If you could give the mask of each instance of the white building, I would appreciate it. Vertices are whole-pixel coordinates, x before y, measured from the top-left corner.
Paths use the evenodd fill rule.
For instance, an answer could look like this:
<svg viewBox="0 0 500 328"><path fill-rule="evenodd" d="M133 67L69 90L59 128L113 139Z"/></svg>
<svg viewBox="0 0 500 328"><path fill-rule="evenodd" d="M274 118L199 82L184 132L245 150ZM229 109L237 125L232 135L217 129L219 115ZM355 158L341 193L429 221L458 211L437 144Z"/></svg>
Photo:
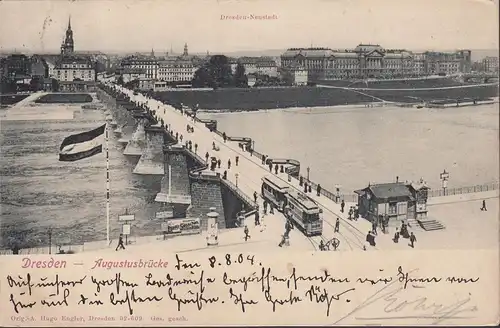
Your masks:
<svg viewBox="0 0 500 328"><path fill-rule="evenodd" d="M63 56L55 63L55 67L53 69L53 74L51 77L55 78L60 81L96 81L96 73L94 65L89 59L84 57L70 56ZM50 73L50 65L49 67L49 75Z"/></svg>
<svg viewBox="0 0 500 328"><path fill-rule="evenodd" d="M201 67L202 61L201 59L195 56L189 55L187 43L186 45L185 43L183 55L179 56L168 56L158 62L158 71L157 80L161 81L170 82L182 82L191 81L194 77L194 75L198 68Z"/></svg>

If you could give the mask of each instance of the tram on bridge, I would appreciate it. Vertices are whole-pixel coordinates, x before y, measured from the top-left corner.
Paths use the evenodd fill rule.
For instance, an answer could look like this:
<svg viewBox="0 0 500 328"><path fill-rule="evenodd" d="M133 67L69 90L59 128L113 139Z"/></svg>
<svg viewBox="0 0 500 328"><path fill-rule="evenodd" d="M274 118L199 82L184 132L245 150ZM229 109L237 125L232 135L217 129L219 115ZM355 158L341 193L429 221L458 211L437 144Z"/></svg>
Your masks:
<svg viewBox="0 0 500 328"><path fill-rule="evenodd" d="M261 193L262 197L273 204L280 212L284 212L286 204L286 200L285 196L287 193L290 187L288 184L277 178L273 176L269 175L262 178L262 182Z"/></svg>
<svg viewBox="0 0 500 328"><path fill-rule="evenodd" d="M294 226L298 227L306 236L322 235L322 229L323 221L320 215L323 211L311 198L302 193L295 190L291 190L284 196L286 197L285 216L294 222Z"/></svg>
<svg viewBox="0 0 500 328"><path fill-rule="evenodd" d="M307 236L321 235L323 222L320 214L323 212L316 202L306 195L292 188L285 182L272 176L267 176L262 179L262 197L275 205L278 210L284 213L285 217L293 222L293 224Z"/></svg>

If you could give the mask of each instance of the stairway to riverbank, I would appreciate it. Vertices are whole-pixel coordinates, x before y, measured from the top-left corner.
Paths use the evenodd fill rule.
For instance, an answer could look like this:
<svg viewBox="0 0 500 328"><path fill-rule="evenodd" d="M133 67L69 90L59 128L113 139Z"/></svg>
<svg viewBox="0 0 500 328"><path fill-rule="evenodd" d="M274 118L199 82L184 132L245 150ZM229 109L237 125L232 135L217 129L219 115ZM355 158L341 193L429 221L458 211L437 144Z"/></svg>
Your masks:
<svg viewBox="0 0 500 328"><path fill-rule="evenodd" d="M445 226L441 223L438 221L434 219L426 219L424 220L417 220L418 223L423 230L428 231L442 230L445 229Z"/></svg>

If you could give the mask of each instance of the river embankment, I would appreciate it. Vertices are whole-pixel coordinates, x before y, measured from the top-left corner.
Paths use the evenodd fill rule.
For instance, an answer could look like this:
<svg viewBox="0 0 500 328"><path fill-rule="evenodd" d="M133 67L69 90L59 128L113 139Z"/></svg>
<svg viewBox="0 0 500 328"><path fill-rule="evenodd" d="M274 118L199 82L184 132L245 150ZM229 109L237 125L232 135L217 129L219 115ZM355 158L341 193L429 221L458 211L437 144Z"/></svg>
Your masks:
<svg viewBox="0 0 500 328"><path fill-rule="evenodd" d="M374 84L367 82L362 86L356 81L356 85L346 86L325 85L292 87L238 88L228 88L213 90L193 90L173 91L169 90L154 93L154 97L166 103L176 106L182 105L190 107L196 107L205 111L218 111L227 112L309 107L323 107L353 105L365 105L378 102L383 102L404 104L421 103L449 99L457 100L466 98L475 99L484 99L498 97L498 83L477 84L473 85L459 82L452 80L441 79L412 82L408 81L388 81L384 84L378 83Z"/></svg>

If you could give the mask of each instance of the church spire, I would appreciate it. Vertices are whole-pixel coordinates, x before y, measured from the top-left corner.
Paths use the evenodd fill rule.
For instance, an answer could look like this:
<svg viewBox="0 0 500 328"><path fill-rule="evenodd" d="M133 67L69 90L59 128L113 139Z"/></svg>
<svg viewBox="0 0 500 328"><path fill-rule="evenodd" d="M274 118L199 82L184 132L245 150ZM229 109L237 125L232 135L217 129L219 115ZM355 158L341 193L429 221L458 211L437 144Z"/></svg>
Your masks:
<svg viewBox="0 0 500 328"><path fill-rule="evenodd" d="M185 43L184 48L184 50L183 55L186 56L188 55L188 47L187 43Z"/></svg>
<svg viewBox="0 0 500 328"><path fill-rule="evenodd" d="M71 15L69 16L68 25L68 30L71 30Z"/></svg>

